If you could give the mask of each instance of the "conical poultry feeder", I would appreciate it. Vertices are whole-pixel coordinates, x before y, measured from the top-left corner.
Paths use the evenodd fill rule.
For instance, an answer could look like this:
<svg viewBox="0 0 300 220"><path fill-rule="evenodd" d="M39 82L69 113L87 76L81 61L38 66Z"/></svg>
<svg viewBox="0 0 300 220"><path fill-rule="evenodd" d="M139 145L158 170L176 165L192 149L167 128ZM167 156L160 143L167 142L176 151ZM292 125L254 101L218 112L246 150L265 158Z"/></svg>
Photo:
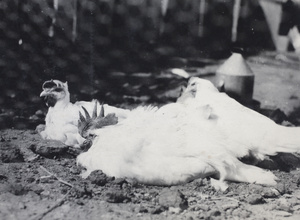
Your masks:
<svg viewBox="0 0 300 220"><path fill-rule="evenodd" d="M231 57L227 60L217 69L216 74L216 84L220 91L225 92L230 96L242 102L249 102L252 100L254 83L254 75L251 69L246 62L241 54L237 53L233 53Z"/></svg>

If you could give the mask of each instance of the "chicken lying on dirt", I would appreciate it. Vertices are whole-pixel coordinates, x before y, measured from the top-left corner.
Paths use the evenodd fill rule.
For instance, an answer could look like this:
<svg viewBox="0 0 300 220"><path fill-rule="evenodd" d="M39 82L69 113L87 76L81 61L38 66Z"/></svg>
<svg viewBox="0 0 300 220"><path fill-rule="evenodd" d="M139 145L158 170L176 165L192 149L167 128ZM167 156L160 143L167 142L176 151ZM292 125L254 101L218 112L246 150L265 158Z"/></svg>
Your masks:
<svg viewBox="0 0 300 220"><path fill-rule="evenodd" d="M95 100L91 101L92 102L81 101L74 103L74 104L70 102L70 94L68 90L68 86L67 82L64 83L58 80L45 81L42 87L43 91L41 92L40 96L45 98L46 103L49 108L46 116L45 123L45 129L39 132L43 139L58 140L69 146L79 147L85 142L85 138L80 135L78 129L79 112L82 112L82 114L87 115L82 108L83 106L86 111L92 113L93 110L97 105L99 112L103 107L107 113L114 113L119 120L126 117L129 111L107 105L100 107L99 103ZM111 123L118 123L116 121Z"/></svg>
<svg viewBox="0 0 300 220"><path fill-rule="evenodd" d="M233 148L231 145L230 149L235 156L240 158L246 156L250 153L259 160L263 160L266 155L274 155L279 152L283 152L290 153L300 151L300 128L280 126L267 117L242 105L241 104L224 93L220 93L210 81L200 78L192 77L189 81L186 89L177 101L191 108L196 108L200 106L205 106L210 109L211 121L215 121L216 124L215 129L221 130L228 137L238 143L239 143L238 148Z"/></svg>
<svg viewBox="0 0 300 220"><path fill-rule="evenodd" d="M271 185L276 185L276 178L273 173L254 166L242 163L239 158L249 155L262 159L267 155L273 155L279 152L298 152L300 148L300 128L291 128L279 126L269 119L241 105L226 95L220 93L209 81L197 78L191 78L187 88L176 103L168 104L160 108L150 107L140 107L131 111L127 118L115 125L91 131L96 137L91 148L86 152L79 155L77 159L79 163L87 169L85 176L95 170L101 170L109 176L133 178L142 183L158 185L171 185L183 183L194 179L214 175L218 177L219 181L212 181L218 189L225 190L227 186L225 180ZM81 123L85 123L84 118Z"/></svg>

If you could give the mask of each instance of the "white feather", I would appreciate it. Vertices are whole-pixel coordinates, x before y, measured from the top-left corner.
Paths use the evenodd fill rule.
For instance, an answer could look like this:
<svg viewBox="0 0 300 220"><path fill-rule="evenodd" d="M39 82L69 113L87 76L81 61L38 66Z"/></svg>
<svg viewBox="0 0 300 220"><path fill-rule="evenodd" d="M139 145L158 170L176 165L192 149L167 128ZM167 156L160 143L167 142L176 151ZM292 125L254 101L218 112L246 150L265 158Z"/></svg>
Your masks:
<svg viewBox="0 0 300 220"><path fill-rule="evenodd" d="M52 88L44 88L40 96L46 96L51 95L56 98L56 102L54 106L50 106L47 113L45 120L45 130L40 133L41 137L44 139L58 140L69 146L78 147L86 140L79 134L78 128L79 112L81 112L84 116L85 114L82 107L86 108L91 116L96 102L97 104L98 116L101 109L100 103L96 100L88 101L81 101L74 103L74 104L70 102L70 95L68 89L68 84L62 82L58 80L45 81L45 83L51 83L57 85L53 88L62 88L62 91L56 91ZM105 114L115 113L119 120L126 118L130 111L128 110L118 108L107 105L104 105L104 110Z"/></svg>
<svg viewBox="0 0 300 220"><path fill-rule="evenodd" d="M78 163L87 168L86 176L91 172L98 169L111 176L133 178L143 183L158 185L170 185L182 183L197 178L208 176L214 174L220 174L220 181L231 180L247 182L256 182L264 184L275 184L275 176L271 173L256 167L243 164L227 149L231 147L238 148L238 144L227 137L219 130L215 129L216 123L214 120L207 120L205 116L208 109L201 107L193 109L183 104L177 103L173 103L160 109L152 108L138 108L132 111L128 118L127 118L117 125L103 128L94 132L99 136L95 139L91 148L86 152L79 155L77 159ZM247 177L242 173L246 169ZM253 174L249 175L254 170Z"/></svg>
<svg viewBox="0 0 300 220"><path fill-rule="evenodd" d="M216 129L222 130L226 135L236 142L240 143L236 149L232 145L229 149L238 157L242 157L248 155L250 152L259 159L264 159L265 155L274 155L278 152L298 152L300 149L300 128L280 126L270 119L262 115L257 112L245 107L224 93L219 93L210 81L194 77L191 78L185 91L181 98L177 101L193 108L200 106L208 106L212 109L212 113L216 118ZM191 93L195 95L187 95Z"/></svg>

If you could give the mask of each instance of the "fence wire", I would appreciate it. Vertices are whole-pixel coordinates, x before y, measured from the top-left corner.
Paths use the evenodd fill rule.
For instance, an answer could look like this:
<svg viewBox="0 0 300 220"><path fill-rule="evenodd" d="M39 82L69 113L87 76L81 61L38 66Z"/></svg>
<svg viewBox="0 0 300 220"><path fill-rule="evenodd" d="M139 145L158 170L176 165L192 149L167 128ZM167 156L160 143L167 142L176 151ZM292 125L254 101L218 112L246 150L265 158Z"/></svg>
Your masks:
<svg viewBox="0 0 300 220"><path fill-rule="evenodd" d="M199 10L201 0L168 0L167 10L162 13L162 0L13 0L1 0L0 5L0 98L1 114L9 114L8 109L17 110L19 115L24 115L35 110L37 106L42 104L38 95L43 81L53 78L67 81L72 84L71 88L79 88L86 84L93 87L95 83L101 84L103 90L111 89L116 80L110 78L110 73L120 71L128 74L136 72L154 72L160 68L165 67L169 57L186 57L209 56L212 52L221 53L230 48L233 0L222 1L218 0L206 1L204 10ZM242 6L250 10L250 14L245 13L240 19L238 36L241 46L272 47L267 25L262 12L257 3L242 1Z"/></svg>

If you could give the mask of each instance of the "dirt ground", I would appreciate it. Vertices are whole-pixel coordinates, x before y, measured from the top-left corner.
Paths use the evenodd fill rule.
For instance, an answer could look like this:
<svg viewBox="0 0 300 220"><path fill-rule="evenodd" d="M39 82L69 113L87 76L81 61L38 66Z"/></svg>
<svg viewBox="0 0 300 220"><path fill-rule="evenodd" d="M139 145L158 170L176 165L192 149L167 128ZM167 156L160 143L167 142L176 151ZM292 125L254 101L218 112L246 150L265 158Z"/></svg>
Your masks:
<svg viewBox="0 0 300 220"><path fill-rule="evenodd" d="M191 219L300 219L300 165L300 159L295 155L281 154L258 165L272 170L278 178L278 184L273 187L242 183L229 183L229 188L224 192L217 192L211 187L209 178L196 180L182 185L168 187L146 186L129 179L117 179L107 176L100 171L94 172L86 179L80 178L81 168L76 165L76 158L72 149L56 141L45 141L33 130L2 129L0 135L0 219L73 219ZM266 52L256 56L248 57L247 60L255 75L254 99L261 103L261 109L269 110L274 113L276 109L281 109L280 123L287 124L284 120L291 121L294 125L299 125L300 119L300 94L299 90L300 80L299 58L293 54L279 57L276 53ZM216 69L222 61L197 69L200 73L210 72ZM268 116L274 117L273 113Z"/></svg>

